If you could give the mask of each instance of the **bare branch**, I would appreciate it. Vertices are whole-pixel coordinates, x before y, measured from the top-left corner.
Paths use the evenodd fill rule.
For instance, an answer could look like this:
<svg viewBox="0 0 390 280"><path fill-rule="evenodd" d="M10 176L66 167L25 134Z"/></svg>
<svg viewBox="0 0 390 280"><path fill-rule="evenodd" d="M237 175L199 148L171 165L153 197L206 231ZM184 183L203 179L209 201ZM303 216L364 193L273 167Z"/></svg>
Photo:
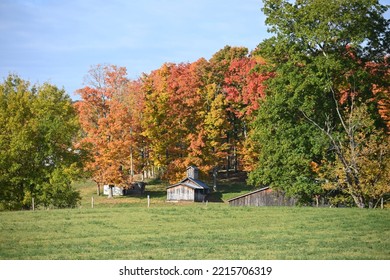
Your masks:
<svg viewBox="0 0 390 280"><path fill-rule="evenodd" d="M334 147L336 153L340 159L343 165L346 170L350 170L350 167L345 158L342 151L342 146L340 142L341 141L336 141L336 140L331 133L331 130L330 121L325 122L326 127L327 129L326 130L322 127L316 122L307 115L303 110L299 110L308 121L310 122L325 134L326 134L331 141Z"/></svg>
<svg viewBox="0 0 390 280"><path fill-rule="evenodd" d="M335 103L336 109L336 111L343 127L347 134L349 135L349 131L347 127L341 114L338 102L336 98L335 92L332 86L331 85L330 90L331 90L333 99Z"/></svg>

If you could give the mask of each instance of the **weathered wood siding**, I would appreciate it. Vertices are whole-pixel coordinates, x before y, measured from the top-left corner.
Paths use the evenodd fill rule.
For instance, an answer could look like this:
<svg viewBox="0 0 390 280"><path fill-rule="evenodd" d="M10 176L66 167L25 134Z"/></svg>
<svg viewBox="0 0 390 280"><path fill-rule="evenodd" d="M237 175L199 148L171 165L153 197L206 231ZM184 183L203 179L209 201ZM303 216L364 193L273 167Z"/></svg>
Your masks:
<svg viewBox="0 0 390 280"><path fill-rule="evenodd" d="M194 189L191 188L187 186L181 185L180 185L167 189L167 200L172 200L174 201L179 200L194 201L195 196L194 195Z"/></svg>
<svg viewBox="0 0 390 280"><path fill-rule="evenodd" d="M195 190L195 201L198 202L202 202L206 200L206 194L207 196L206 192L205 194L206 190L201 190L197 189L199 190Z"/></svg>
<svg viewBox="0 0 390 280"><path fill-rule="evenodd" d="M199 170L198 168L194 166L191 166L187 168L187 177L189 178L198 179L199 175Z"/></svg>
<svg viewBox="0 0 390 280"><path fill-rule="evenodd" d="M229 204L232 206L294 206L297 201L293 198L287 198L283 193L274 191L271 189L266 189L260 191L249 193L245 195L229 200Z"/></svg>

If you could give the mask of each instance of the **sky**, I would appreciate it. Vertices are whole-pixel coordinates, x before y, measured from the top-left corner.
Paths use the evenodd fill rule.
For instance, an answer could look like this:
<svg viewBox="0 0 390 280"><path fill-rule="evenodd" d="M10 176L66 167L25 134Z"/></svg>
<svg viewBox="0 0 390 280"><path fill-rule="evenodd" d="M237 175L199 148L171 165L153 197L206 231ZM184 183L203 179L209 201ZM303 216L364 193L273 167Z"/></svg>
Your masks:
<svg viewBox="0 0 390 280"><path fill-rule="evenodd" d="M72 99L79 99L74 90L84 87L84 78L92 66L99 64L110 64L127 67L128 78L136 79L143 73L149 73L166 62L192 62L202 57L209 59L213 54L227 45L234 46L243 46L253 50L263 39L270 37L264 24L265 18L261 11L262 0L116 0L112 1L72 0L0 0L0 78L2 82L11 72L34 84L48 82L65 89Z"/></svg>

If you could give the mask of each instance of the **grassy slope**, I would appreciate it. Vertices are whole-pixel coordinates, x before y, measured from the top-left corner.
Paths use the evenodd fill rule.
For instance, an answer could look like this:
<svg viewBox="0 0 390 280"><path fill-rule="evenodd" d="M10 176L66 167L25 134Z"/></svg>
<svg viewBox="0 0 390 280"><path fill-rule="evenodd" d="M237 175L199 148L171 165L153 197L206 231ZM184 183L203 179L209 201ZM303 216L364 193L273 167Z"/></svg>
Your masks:
<svg viewBox="0 0 390 280"><path fill-rule="evenodd" d="M104 197L95 198L95 209L90 209L90 198L94 192L93 184L87 182L78 186L82 191L83 196L82 207L77 209L19 212L0 212L0 259L390 259L390 218L388 210L377 210L313 208L282 208L230 207L225 203L189 204L165 203L165 189L163 184L148 186L148 193L152 198L151 208L147 209L145 197L108 199ZM221 192L216 194L216 199L234 196L229 190L228 185L221 186ZM236 193L247 191L243 185L236 185Z"/></svg>

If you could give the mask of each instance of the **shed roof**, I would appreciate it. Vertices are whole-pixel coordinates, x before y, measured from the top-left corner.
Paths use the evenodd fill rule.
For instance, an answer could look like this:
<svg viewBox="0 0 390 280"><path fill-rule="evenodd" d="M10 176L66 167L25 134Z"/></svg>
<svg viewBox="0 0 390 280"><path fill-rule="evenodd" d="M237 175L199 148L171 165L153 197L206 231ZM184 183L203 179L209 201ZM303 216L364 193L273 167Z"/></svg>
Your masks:
<svg viewBox="0 0 390 280"><path fill-rule="evenodd" d="M243 197L259 192L264 191L271 188L267 187L264 187L259 189L258 189L248 193L232 198L227 201L229 202Z"/></svg>
<svg viewBox="0 0 390 280"><path fill-rule="evenodd" d="M199 180L191 178L186 178L181 181L175 184L168 186L167 189L170 188L180 185L184 185L193 189L209 189L209 187L203 182Z"/></svg>

